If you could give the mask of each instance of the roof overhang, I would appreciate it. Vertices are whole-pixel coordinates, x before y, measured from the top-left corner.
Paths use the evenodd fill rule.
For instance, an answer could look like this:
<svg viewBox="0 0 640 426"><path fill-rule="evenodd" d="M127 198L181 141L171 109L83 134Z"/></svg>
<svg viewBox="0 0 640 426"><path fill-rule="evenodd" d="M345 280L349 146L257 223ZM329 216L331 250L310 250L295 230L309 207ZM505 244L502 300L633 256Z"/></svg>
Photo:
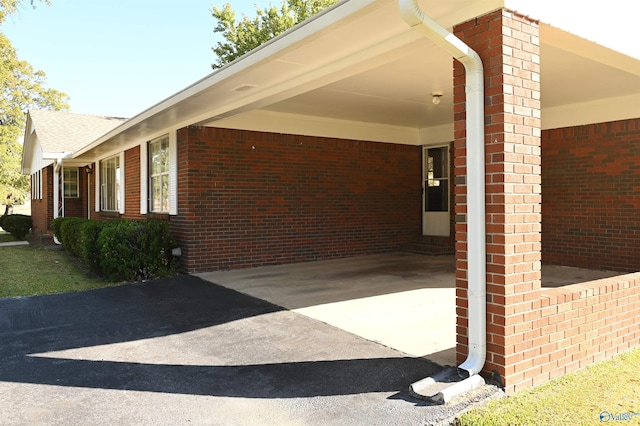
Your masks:
<svg viewBox="0 0 640 426"><path fill-rule="evenodd" d="M353 0L340 2L246 55L141 113L77 152L73 157L86 160L95 159L153 138L169 130L195 125L203 125L415 144L442 142L453 139L452 58L407 26L400 16L396 0ZM640 65L638 59L605 48L542 22L540 26L542 106L543 128L552 128L640 116ZM441 25L447 28L506 6L503 0L453 0L447 1L423 0L420 6ZM438 106L431 102L434 90L445 93Z"/></svg>

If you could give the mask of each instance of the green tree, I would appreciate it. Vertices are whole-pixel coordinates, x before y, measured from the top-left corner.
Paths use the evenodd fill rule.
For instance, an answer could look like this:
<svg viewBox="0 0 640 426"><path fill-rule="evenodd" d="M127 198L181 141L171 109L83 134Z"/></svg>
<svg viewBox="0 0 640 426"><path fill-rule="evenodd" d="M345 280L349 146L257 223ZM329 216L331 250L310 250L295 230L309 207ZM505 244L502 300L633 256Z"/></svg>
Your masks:
<svg viewBox="0 0 640 426"><path fill-rule="evenodd" d="M19 7L22 2L21 0L0 0L0 24L5 20L7 16L17 12ZM36 0L30 0L31 7L35 7ZM39 0L46 4L50 4L49 0Z"/></svg>
<svg viewBox="0 0 640 426"><path fill-rule="evenodd" d="M243 14L241 20L236 20L236 14L229 2L221 8L214 6L212 13L217 22L214 32L221 33L225 41L219 42L212 49L217 57L216 63L212 64L213 69L220 68L259 46L290 28L316 14L331 5L337 2L337 0L283 0L279 8L271 4L268 8L262 9L256 6L256 15L253 19Z"/></svg>
<svg viewBox="0 0 640 426"><path fill-rule="evenodd" d="M35 70L28 62L19 59L16 50L6 36L0 31L0 203L4 203L9 194L20 200L24 199L29 190L29 177L21 174L21 167L22 147L19 140L24 131L27 109L68 110L68 96L61 92L46 87L46 76L44 72ZM21 0L0 0L0 25L8 15L17 11Z"/></svg>

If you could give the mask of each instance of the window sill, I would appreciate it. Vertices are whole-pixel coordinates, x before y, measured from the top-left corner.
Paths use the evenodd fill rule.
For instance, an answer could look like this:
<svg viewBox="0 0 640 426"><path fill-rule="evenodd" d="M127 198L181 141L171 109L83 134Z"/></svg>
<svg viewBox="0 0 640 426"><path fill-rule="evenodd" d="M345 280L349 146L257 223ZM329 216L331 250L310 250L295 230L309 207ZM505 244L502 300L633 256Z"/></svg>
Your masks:
<svg viewBox="0 0 640 426"><path fill-rule="evenodd" d="M147 215L147 220L168 221L170 220L170 216L169 213L148 212Z"/></svg>
<svg viewBox="0 0 640 426"><path fill-rule="evenodd" d="M99 213L101 217L106 218L120 218L121 216L121 214L117 211L100 211Z"/></svg>

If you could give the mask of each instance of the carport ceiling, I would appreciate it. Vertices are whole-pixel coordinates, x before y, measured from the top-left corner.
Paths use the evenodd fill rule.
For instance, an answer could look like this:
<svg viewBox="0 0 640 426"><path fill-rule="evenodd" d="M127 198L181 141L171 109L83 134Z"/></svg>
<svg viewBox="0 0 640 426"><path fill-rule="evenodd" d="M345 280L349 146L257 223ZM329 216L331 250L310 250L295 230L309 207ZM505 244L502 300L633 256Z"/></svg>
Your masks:
<svg viewBox="0 0 640 426"><path fill-rule="evenodd" d="M453 72L453 58L427 40L418 40L393 53L396 59L338 81L263 108L270 111L337 119L377 123L395 126L421 128L443 125L453 121ZM614 64L594 60L588 52L576 52L562 47L563 41L559 35L569 41L576 36L552 28L550 44L542 40L540 51L541 77L541 103L543 109L573 104L590 102L627 95L634 87L636 94L640 93L640 86L637 73ZM432 94L437 90L444 94L439 105L432 104ZM601 47L594 44L592 48L597 52Z"/></svg>
<svg viewBox="0 0 640 426"><path fill-rule="evenodd" d="M419 41L403 48L400 54L396 52L397 59L319 88L288 99L265 108L271 111L366 122L372 122L397 126L418 128L450 123L453 115L452 78L453 59L442 50L427 42ZM439 105L433 105L431 94L437 90L444 94Z"/></svg>

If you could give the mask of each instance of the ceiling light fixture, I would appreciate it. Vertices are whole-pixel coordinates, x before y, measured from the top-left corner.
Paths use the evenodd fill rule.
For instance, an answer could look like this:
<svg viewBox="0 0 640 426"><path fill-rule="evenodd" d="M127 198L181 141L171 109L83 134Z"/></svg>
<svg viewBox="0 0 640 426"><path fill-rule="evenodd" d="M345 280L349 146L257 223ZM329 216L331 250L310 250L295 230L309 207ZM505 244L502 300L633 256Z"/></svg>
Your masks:
<svg viewBox="0 0 640 426"><path fill-rule="evenodd" d="M443 92L439 91L437 91L432 93L432 101L434 105L439 105L441 101L442 95L443 97Z"/></svg>

